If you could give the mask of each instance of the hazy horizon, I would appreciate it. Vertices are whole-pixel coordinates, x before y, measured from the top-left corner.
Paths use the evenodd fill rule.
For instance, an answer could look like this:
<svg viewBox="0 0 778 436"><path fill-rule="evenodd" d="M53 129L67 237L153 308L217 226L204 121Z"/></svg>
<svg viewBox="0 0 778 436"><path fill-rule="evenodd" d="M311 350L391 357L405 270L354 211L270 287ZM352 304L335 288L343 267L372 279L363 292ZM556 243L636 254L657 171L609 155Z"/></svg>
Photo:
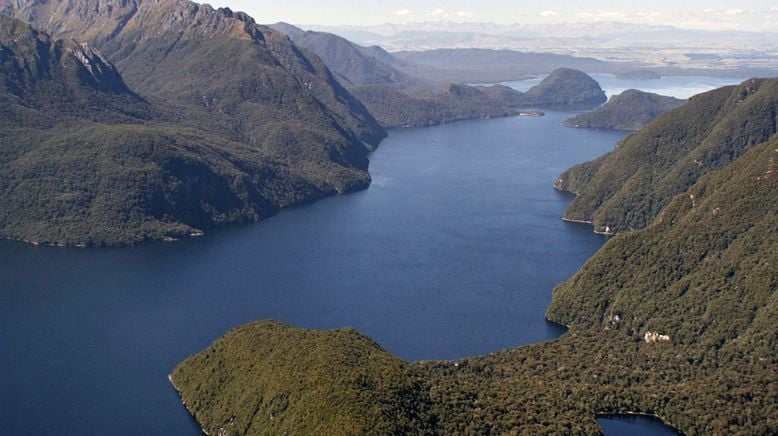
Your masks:
<svg viewBox="0 0 778 436"><path fill-rule="evenodd" d="M403 0L393 0L381 2L349 0L337 0L330 2L327 9L322 9L320 4L311 0L302 0L292 3L257 2L246 0L221 0L212 4L217 7L225 7L246 12L261 23L272 23L281 21L303 26L368 26L388 24L403 24L434 21L446 21L466 23L491 23L503 25L522 24L545 24L611 22L635 24L675 26L684 29L707 30L729 30L767 32L778 32L778 1L760 0L745 1L734 4L730 1L704 1L696 0L684 2L661 0L650 3L629 1L617 3L599 0L582 0L574 3L555 1L539 4L519 4L506 0L483 0L474 7L472 2L458 1L428 1L422 6Z"/></svg>

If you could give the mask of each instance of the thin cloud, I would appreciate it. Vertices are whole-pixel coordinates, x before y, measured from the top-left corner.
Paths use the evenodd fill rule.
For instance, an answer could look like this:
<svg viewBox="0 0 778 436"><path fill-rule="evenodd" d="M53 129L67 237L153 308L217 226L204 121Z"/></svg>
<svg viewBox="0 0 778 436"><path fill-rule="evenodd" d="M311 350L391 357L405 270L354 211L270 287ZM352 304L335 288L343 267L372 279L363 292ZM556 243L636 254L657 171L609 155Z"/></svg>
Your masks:
<svg viewBox="0 0 778 436"><path fill-rule="evenodd" d="M440 9L440 8L428 12L427 15L432 16L445 16L446 14L444 9Z"/></svg>
<svg viewBox="0 0 778 436"><path fill-rule="evenodd" d="M404 8L404 9L397 10L395 13L396 16L399 16L404 17L412 15L412 11Z"/></svg>
<svg viewBox="0 0 778 436"><path fill-rule="evenodd" d="M456 13L456 16L461 17L471 17L474 15L473 13L468 11L461 10Z"/></svg>
<svg viewBox="0 0 778 436"><path fill-rule="evenodd" d="M546 17L550 17L558 15L559 14L555 11L551 10L547 10L539 13L540 16Z"/></svg>
<svg viewBox="0 0 778 436"><path fill-rule="evenodd" d="M587 12L582 12L577 14L576 15L580 18L592 18L602 20L609 19L613 19L628 18L627 14L620 12L599 12L595 13Z"/></svg>

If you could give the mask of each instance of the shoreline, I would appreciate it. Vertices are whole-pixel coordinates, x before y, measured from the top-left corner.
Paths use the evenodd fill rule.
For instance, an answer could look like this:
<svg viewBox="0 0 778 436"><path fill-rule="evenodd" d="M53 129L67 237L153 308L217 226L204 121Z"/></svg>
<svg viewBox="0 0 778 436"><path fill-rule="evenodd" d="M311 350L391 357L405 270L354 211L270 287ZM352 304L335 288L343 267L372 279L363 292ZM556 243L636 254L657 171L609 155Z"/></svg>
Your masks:
<svg viewBox="0 0 778 436"><path fill-rule="evenodd" d="M172 385L178 396L182 405L183 405L185 409L190 416L195 422L200 431L207 436L210 434L204 430L201 424L187 406L186 402L183 397L183 395L181 391L174 381L172 377L172 372L167 375L168 382Z"/></svg>
<svg viewBox="0 0 778 436"><path fill-rule="evenodd" d="M203 231L197 230L184 235L180 235L176 237L167 236L159 239L149 239L132 243L110 244L63 243L57 243L36 241L22 238L17 238L5 236L0 236L0 240L22 243L38 247L63 248L77 248L81 249L92 248L114 248L121 247L128 248L150 243L162 243L177 242L183 239L189 239L203 237L206 233Z"/></svg>
<svg viewBox="0 0 778 436"><path fill-rule="evenodd" d="M684 434L682 431L673 425L665 418L657 414L649 413L626 411L628 412L604 413L595 413L595 419L600 418L609 418L632 417L637 417L652 418L661 422L665 426L671 429L680 435Z"/></svg>
<svg viewBox="0 0 778 436"><path fill-rule="evenodd" d="M579 220L567 218L563 215L561 219L565 222L577 224L584 224L591 225L594 233L600 235L609 237L613 237L617 235L617 233L607 231L603 231L597 230L594 226L594 222L590 220ZM574 192L564 189L559 188L556 184L552 187L559 192L571 194L577 196Z"/></svg>
<svg viewBox="0 0 778 436"><path fill-rule="evenodd" d="M75 244L51 243L30 240L21 238L17 238L2 236L0 236L0 240L10 241L14 242L18 242L31 245L38 247L46 247L69 248L87 248L89 245L81 243Z"/></svg>
<svg viewBox="0 0 778 436"><path fill-rule="evenodd" d="M202 237L206 235L206 230L217 230L244 225L256 224L274 217L287 210L311 205L325 199L343 196L367 190L372 186L372 177L367 182L358 184L347 189L321 192L299 201L273 210L265 216L260 217L217 224L204 230L194 228L188 233L177 235L169 235L153 238L148 238L132 242L108 243L100 243L90 244L81 242L73 243L49 242L37 241L21 237L15 237L0 235L0 240L17 242L39 247L68 248L78 248L82 249L93 248L130 248L148 244L171 243Z"/></svg>
<svg viewBox="0 0 778 436"><path fill-rule="evenodd" d="M562 221L571 223L584 224L593 225L593 221L581 220L570 219L563 217L562 217Z"/></svg>

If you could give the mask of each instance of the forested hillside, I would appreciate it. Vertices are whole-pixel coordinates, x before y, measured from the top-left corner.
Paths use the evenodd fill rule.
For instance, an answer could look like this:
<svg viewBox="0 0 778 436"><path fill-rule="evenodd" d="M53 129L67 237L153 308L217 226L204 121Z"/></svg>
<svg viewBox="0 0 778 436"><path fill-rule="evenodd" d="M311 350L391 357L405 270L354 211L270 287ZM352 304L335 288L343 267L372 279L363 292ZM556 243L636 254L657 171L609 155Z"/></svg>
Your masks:
<svg viewBox="0 0 778 436"><path fill-rule="evenodd" d="M4 111L1 149L4 205L0 210L0 234L5 237L54 244L121 244L198 234L205 229L226 223L258 220L283 207L365 187L370 183L367 155L386 134L369 112L340 85L316 56L295 46L283 34L258 25L246 15L181 0L147 1L72 2L61 0L12 2L0 0L0 12L40 25L55 34L54 38L3 17L1 48Z"/></svg>
<svg viewBox="0 0 778 436"><path fill-rule="evenodd" d="M778 124L778 79L751 79L738 86L725 87L693 97L688 104L662 115L643 129L627 137L610 153L593 161L575 166L560 176L555 185L557 189L577 194L565 213L565 218L578 221L592 221L596 231L610 234L645 228L675 196L685 191L704 175L727 165L750 149L775 135Z"/></svg>
<svg viewBox="0 0 778 436"><path fill-rule="evenodd" d="M664 113L677 108L684 104L684 100L632 89L625 91L621 94L612 96L607 103L591 111L580 114L565 121L564 125L568 127L603 129L630 130L638 130Z"/></svg>

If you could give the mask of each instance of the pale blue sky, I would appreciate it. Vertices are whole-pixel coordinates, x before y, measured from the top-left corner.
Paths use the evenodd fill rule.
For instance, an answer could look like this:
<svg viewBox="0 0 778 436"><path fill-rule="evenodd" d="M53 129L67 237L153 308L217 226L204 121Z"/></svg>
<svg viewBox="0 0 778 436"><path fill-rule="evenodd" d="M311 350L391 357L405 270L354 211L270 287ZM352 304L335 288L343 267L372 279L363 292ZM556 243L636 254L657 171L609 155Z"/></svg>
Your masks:
<svg viewBox="0 0 778 436"><path fill-rule="evenodd" d="M580 0L568 1L532 1L486 0L472 1L452 0L448 1L366 0L219 0L211 3L215 6L228 6L233 9L247 12L262 23L285 21L297 24L341 25L346 24L367 25L440 20L482 22L493 22L502 24L587 21L599 20L654 24L667 24L690 28L699 28L715 30L729 29L778 31L778 0L748 0L744 1L722 0L653 0L631 1Z"/></svg>

